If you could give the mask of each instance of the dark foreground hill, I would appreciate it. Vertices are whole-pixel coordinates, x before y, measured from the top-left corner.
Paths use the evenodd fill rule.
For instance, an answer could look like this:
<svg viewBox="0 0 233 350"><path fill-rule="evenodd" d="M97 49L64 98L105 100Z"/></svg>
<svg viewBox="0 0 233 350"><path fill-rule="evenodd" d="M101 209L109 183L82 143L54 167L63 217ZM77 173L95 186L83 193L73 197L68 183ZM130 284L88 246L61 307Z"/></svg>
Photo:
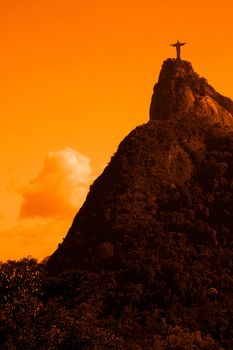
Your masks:
<svg viewBox="0 0 233 350"><path fill-rule="evenodd" d="M220 344L224 349L233 349L233 145L233 102L220 94L194 72L190 63L185 61L167 60L163 65L158 82L155 86L150 109L150 121L132 131L123 141L103 173L93 184L83 206L78 213L64 241L48 261L48 269L54 273L65 269L76 268L92 273L103 281L97 288L93 281L87 281L85 286L92 286L98 295L89 293L85 300L98 300L101 304L98 317L118 335L124 338L126 349L219 349ZM179 336L184 340L177 346Z"/></svg>

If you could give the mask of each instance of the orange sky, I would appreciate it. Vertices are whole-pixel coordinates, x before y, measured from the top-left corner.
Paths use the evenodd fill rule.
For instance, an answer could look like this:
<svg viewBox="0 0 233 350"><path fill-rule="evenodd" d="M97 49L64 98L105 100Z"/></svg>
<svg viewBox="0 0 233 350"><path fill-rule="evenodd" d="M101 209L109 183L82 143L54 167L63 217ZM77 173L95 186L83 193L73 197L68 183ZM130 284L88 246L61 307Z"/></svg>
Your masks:
<svg viewBox="0 0 233 350"><path fill-rule="evenodd" d="M221 93L233 98L233 82L232 65L233 59L232 0L213 1L151 0L81 0L8 0L0 2L0 35L1 39L0 74L1 151L0 156L1 177L0 182L0 260L32 255L40 259L50 254L65 235L74 215L84 198L89 184L102 170L124 136L137 125L147 121L152 88L158 76L163 60L176 54L169 44L178 39L189 43L183 49L183 58L191 61L195 70L206 78ZM78 198L73 199L72 193L77 194Z"/></svg>

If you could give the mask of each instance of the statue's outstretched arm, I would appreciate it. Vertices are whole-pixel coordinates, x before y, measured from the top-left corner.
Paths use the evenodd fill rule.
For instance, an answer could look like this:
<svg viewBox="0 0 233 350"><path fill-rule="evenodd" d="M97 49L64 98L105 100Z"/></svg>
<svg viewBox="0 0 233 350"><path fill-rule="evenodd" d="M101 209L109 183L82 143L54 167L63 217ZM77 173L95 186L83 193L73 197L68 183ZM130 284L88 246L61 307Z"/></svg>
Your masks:
<svg viewBox="0 0 233 350"><path fill-rule="evenodd" d="M182 46L188 43L186 42L182 43L180 43Z"/></svg>

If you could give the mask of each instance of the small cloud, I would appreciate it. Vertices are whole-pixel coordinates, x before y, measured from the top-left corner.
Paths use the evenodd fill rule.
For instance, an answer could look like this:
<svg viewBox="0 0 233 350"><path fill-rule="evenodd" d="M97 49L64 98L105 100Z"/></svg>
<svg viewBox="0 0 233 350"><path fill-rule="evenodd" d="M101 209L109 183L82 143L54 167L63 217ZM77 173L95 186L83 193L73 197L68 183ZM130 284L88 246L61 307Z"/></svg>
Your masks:
<svg viewBox="0 0 233 350"><path fill-rule="evenodd" d="M54 152L50 152L44 161L44 165L39 175L26 186L22 189L23 201L20 210L20 219L40 217L41 218L64 218L74 214L77 209L82 205L88 190L88 185L91 173L90 159L74 150L66 147L65 149Z"/></svg>

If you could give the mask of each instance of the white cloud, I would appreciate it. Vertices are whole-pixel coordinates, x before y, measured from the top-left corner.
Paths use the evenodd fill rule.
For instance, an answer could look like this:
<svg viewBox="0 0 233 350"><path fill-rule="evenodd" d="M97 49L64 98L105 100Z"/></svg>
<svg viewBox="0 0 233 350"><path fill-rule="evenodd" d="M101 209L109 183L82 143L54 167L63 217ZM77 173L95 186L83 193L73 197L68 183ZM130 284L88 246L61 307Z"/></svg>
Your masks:
<svg viewBox="0 0 233 350"><path fill-rule="evenodd" d="M88 186L90 179L91 172L90 159L74 150L66 147L65 149L54 152L50 152L44 161L43 167L39 175L26 186L22 190L23 200L20 210L20 219L36 217L47 218L60 218L72 215L82 205L88 190Z"/></svg>

